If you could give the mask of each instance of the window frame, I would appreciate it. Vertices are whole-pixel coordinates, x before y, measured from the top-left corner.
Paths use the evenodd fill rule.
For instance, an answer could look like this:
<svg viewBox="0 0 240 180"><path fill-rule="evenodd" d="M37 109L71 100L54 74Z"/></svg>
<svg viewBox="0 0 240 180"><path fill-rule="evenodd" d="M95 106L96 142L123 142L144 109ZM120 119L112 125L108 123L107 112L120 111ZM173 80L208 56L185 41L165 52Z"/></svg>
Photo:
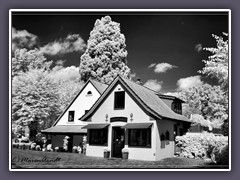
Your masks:
<svg viewBox="0 0 240 180"><path fill-rule="evenodd" d="M182 114L182 104L179 102L173 101L171 105L171 108L175 113Z"/></svg>
<svg viewBox="0 0 240 180"><path fill-rule="evenodd" d="M71 110L72 111L68 111L68 122L74 122L75 111ZM74 119L70 121L70 115L74 116L73 117L72 119ZM74 114L71 114L72 113Z"/></svg>
<svg viewBox="0 0 240 180"><path fill-rule="evenodd" d="M120 110L118 109L122 110L120 109L125 109L125 91L117 91L115 92L114 93L114 110ZM116 95L120 93L123 93L123 106L119 106L117 103L117 101L119 101L117 96L119 95Z"/></svg>
<svg viewBox="0 0 240 180"><path fill-rule="evenodd" d="M87 130L89 131L89 145L94 146L108 146L108 127L104 127L106 128L98 129L91 129ZM103 144L99 143L96 143L92 142L93 139L96 140L96 137L91 138L93 137L91 137L94 130L95 131L104 131L99 133L103 133L103 135L106 135L106 139L105 137L106 142L102 143ZM97 133L96 133L98 138L102 138L102 136L98 136L99 132Z"/></svg>
<svg viewBox="0 0 240 180"><path fill-rule="evenodd" d="M152 129L150 126L149 128L133 129L128 129L128 145L129 147L142 148L152 148ZM142 131L146 130L147 131L146 134L147 132L146 141L147 142L146 145L132 145L131 138L131 131L133 130L137 130ZM148 134L149 136L149 141L150 145L148 145Z"/></svg>

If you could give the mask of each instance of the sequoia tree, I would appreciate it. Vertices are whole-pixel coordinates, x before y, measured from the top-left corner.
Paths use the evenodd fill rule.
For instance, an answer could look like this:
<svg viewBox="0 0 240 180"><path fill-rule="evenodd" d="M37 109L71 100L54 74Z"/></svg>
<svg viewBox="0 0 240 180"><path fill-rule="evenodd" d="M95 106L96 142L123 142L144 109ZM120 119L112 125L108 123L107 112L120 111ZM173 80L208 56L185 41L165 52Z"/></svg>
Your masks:
<svg viewBox="0 0 240 180"><path fill-rule="evenodd" d="M130 75L130 70L127 65L127 53L125 41L125 37L120 31L120 24L111 20L110 16L106 16L100 19L96 20L94 27L90 34L85 53L81 56L80 61L79 71L81 80L85 82L91 77L100 81L104 83L110 83L118 74L124 77L128 78Z"/></svg>

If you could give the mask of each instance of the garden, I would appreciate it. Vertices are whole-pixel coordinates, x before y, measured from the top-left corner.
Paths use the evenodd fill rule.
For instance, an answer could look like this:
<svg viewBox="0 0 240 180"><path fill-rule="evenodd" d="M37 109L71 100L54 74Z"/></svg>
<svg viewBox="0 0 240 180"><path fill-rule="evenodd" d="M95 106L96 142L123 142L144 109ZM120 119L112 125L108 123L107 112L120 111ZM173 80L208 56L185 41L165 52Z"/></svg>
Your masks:
<svg viewBox="0 0 240 180"><path fill-rule="evenodd" d="M148 161L130 160L126 158L110 158L109 155L104 155L110 151L106 148L103 157L90 157L85 155L86 147L74 146L71 151L68 148L68 141L69 137L67 135L63 140L63 146L52 149L52 144L49 144L47 139L45 137L41 137L41 141L33 142L28 142L23 137L21 142L13 142L12 147L12 168L35 168L39 169L44 168L92 168L96 169L98 168L109 169L116 168L153 169L193 169L191 168L198 169L217 169L219 168L224 169L229 167L228 137L222 136L216 136L211 133L203 132L205 133L193 134L188 134L176 137L176 147L178 150L175 157L163 159L159 161ZM125 147L122 151L126 151Z"/></svg>

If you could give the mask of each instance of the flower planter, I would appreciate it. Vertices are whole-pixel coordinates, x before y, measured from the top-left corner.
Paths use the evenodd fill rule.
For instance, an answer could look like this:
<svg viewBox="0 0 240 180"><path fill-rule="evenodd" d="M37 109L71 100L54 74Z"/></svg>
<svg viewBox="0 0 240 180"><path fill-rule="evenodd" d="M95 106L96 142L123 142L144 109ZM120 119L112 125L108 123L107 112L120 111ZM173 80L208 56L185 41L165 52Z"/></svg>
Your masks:
<svg viewBox="0 0 240 180"><path fill-rule="evenodd" d="M127 152L123 152L122 155L122 159L128 159L128 153Z"/></svg>
<svg viewBox="0 0 240 180"><path fill-rule="evenodd" d="M109 158L110 156L110 152L104 152L104 158Z"/></svg>

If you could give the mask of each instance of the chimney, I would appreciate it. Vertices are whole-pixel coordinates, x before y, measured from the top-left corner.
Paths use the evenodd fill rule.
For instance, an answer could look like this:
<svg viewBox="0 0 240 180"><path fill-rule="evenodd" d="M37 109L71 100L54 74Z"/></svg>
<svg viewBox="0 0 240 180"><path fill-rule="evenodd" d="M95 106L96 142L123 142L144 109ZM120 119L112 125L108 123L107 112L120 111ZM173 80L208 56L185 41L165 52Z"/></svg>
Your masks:
<svg viewBox="0 0 240 180"><path fill-rule="evenodd" d="M139 77L136 82L138 84L142 85L141 79Z"/></svg>

